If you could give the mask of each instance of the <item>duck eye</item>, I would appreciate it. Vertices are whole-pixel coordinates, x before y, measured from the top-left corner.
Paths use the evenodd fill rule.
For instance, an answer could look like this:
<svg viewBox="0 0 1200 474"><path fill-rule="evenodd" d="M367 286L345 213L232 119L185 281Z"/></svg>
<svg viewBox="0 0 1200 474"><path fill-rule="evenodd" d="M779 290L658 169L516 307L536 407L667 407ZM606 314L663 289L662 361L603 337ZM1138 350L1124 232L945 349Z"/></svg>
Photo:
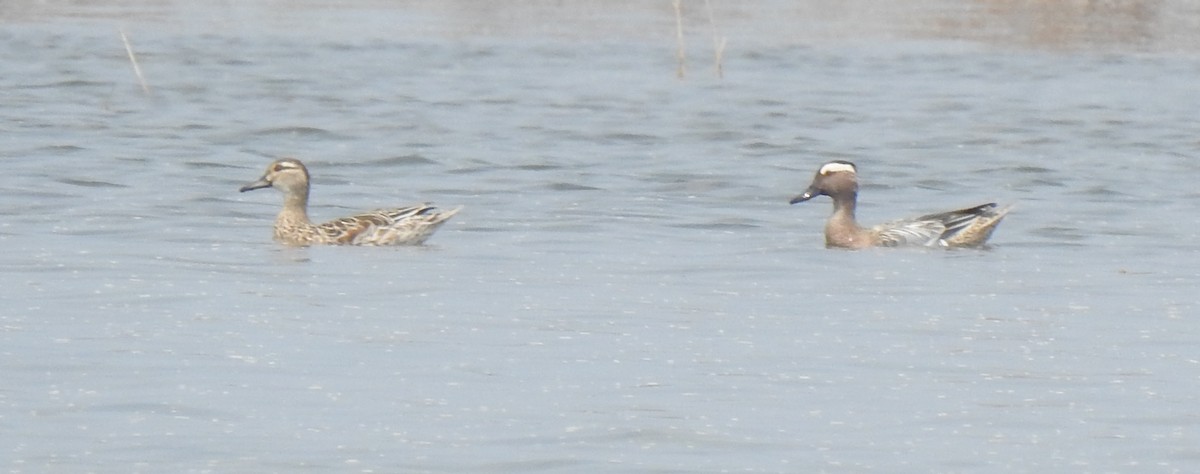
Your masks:
<svg viewBox="0 0 1200 474"><path fill-rule="evenodd" d="M281 172L281 171L286 168L281 164L275 164L273 167L272 171L275 172Z"/></svg>

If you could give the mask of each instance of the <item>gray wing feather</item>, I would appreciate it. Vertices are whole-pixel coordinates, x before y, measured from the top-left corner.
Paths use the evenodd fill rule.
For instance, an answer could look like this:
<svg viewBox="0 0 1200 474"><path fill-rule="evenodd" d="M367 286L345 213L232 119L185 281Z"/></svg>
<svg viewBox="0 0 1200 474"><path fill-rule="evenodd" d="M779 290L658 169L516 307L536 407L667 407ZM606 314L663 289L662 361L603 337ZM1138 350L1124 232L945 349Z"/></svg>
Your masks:
<svg viewBox="0 0 1200 474"><path fill-rule="evenodd" d="M927 246L936 245L947 227L939 221L903 220L890 222L876 226L872 229L877 235L881 245L890 247L914 245Z"/></svg>

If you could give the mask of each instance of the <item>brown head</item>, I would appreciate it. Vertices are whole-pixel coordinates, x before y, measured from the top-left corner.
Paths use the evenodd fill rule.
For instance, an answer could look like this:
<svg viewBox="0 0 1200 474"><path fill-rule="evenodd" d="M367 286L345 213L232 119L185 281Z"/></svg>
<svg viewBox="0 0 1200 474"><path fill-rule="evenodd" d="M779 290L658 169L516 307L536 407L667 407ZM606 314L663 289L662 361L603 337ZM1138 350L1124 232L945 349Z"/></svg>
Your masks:
<svg viewBox="0 0 1200 474"><path fill-rule="evenodd" d="M293 158L282 158L271 163L261 178L240 188L240 192L244 192L269 187L274 187L289 196L302 196L306 199L309 183L309 175L307 169L300 161Z"/></svg>
<svg viewBox="0 0 1200 474"><path fill-rule="evenodd" d="M840 198L850 198L851 203L856 196L858 187L855 165L848 161L835 160L824 164L817 172L812 182L804 192L790 200L790 205L806 201L820 195L826 195L832 197L836 202Z"/></svg>

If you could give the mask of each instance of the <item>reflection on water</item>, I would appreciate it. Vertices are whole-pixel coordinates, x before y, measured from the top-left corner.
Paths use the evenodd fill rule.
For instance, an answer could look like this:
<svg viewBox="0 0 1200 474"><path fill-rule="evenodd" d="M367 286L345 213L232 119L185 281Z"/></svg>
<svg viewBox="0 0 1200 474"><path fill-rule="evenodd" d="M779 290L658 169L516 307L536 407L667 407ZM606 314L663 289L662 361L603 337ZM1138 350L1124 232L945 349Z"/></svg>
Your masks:
<svg viewBox="0 0 1200 474"><path fill-rule="evenodd" d="M1200 36L1195 27L1200 11L1195 2L1160 0L1076 0L1054 1L1004 0L977 0L978 7L973 13L962 18L946 17L941 19L940 28L946 35L986 41L995 44L1007 44L1037 48L1152 51L1183 50L1194 51Z"/></svg>
<svg viewBox="0 0 1200 474"><path fill-rule="evenodd" d="M713 36L729 37L732 45L876 41L902 39L942 39L974 41L999 47L1163 52L1168 51L1197 51L1200 45L1200 3L1184 0L921 0L901 2L801 0L749 2L714 0L684 2L682 12L686 34L697 52L709 46ZM333 34L420 38L455 38L480 37L587 39L638 38L670 44L674 40L675 12L669 2L573 0L483 2L472 0L361 0L333 3L311 0L283 5L273 2L241 2L210 9L172 0L45 2L34 0L10 0L0 3L0 20L9 22L52 21L56 19L102 19L125 22L183 22L182 28L223 29L252 24L290 31L294 24L306 24L312 31L329 30Z"/></svg>

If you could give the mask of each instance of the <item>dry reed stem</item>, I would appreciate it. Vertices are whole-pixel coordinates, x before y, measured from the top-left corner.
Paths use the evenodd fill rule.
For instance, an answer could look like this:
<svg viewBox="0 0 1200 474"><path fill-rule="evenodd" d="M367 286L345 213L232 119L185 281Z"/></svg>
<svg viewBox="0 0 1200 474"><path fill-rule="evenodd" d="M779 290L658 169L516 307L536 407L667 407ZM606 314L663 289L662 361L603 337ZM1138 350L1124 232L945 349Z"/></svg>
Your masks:
<svg viewBox="0 0 1200 474"><path fill-rule="evenodd" d="M711 0L705 0L711 32L712 32L714 48L714 72L718 78L723 78L723 55L727 41L727 37L722 37L718 35L718 29L716 25L714 12L712 7Z"/></svg>
<svg viewBox="0 0 1200 474"><path fill-rule="evenodd" d="M684 42L682 20L682 0L673 0L673 4L675 12L676 22L677 56L677 78L682 79L686 76L686 69L685 65L686 59L684 46Z"/></svg>
<svg viewBox="0 0 1200 474"><path fill-rule="evenodd" d="M146 94L150 94L150 90L141 70L135 54L123 28L119 28L118 30L133 68L136 76L144 93Z"/></svg>
<svg viewBox="0 0 1200 474"><path fill-rule="evenodd" d="M716 38L713 39L716 43L714 52L715 70L716 74L719 79L723 79L723 56L727 42L727 37L721 37L718 42Z"/></svg>

